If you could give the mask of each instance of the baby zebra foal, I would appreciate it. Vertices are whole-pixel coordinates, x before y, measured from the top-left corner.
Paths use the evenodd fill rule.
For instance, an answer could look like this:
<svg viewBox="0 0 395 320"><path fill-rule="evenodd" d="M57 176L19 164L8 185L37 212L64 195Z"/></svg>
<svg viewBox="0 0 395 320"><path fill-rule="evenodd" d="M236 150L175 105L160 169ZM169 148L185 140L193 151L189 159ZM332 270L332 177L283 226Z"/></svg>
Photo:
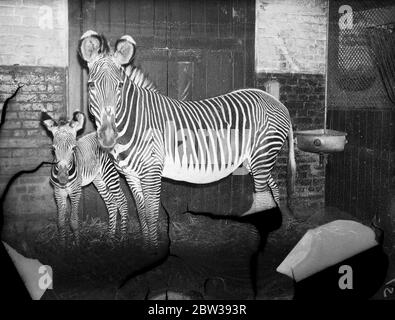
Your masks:
<svg viewBox="0 0 395 320"><path fill-rule="evenodd" d="M71 212L70 223L77 243L79 243L78 220L78 208L81 195L81 187L88 185L93 182L99 192L105 203L109 214L109 232L111 237L115 236L117 215L118 209L121 217L121 230L122 238L125 237L127 229L127 202L124 194L121 188L119 175L108 153L102 150L99 144L96 136L96 132L90 133L77 140L77 132L83 128L85 117L83 113L79 112L75 112L71 121L60 120L57 124L47 113L42 112L42 122L46 129L51 132L53 139L53 146L55 157L50 179L54 187L54 191L58 212L58 227L61 241L64 245L66 238L65 223L66 219L67 203L67 198L70 197L71 207Z"/></svg>

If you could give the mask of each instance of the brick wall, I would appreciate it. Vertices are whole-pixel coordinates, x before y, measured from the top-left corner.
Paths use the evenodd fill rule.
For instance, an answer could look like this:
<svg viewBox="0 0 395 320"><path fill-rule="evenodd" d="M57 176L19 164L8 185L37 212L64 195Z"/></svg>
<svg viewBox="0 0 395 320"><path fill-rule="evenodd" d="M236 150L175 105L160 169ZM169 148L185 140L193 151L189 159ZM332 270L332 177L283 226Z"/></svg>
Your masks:
<svg viewBox="0 0 395 320"><path fill-rule="evenodd" d="M294 131L322 128L324 120L324 104L325 80L323 75L278 73L267 73L258 75L257 82L257 87L266 91L265 84L268 80L277 80L280 84L280 101L284 103L290 112L293 124ZM295 148L297 168L297 174L295 190L295 196L298 214L308 214L306 207L314 210L324 205L324 199L325 171L319 162L319 156L316 154L303 152ZM277 180L281 190L281 194L285 196L286 190L286 183L288 156L288 148L284 147L274 169L274 176Z"/></svg>
<svg viewBox="0 0 395 320"><path fill-rule="evenodd" d="M257 0L256 5L256 68L257 74L256 87L266 90L265 85L268 80L276 80L279 84L279 99L286 105L290 112L294 130L302 130L323 128L324 122L325 82L325 63L326 21L327 0L306 0L302 1L280 0ZM296 215L307 215L324 206L325 198L325 169L320 164L318 155L301 151L296 148L297 173L294 205ZM274 171L280 186L281 194L285 196L288 148L284 148L278 160Z"/></svg>
<svg viewBox="0 0 395 320"><path fill-rule="evenodd" d="M15 97L8 105L6 120L0 132L0 187L2 192L5 184L11 176L21 170L34 168L43 161L52 161L50 146L51 141L44 129L40 124L41 111L46 111L53 116L58 117L65 113L65 70L61 68L14 66L0 66L0 78L3 82L0 86L0 105L16 90L18 84L23 84L22 88ZM23 177L18 180L9 194L6 204L6 212L22 214L27 212L47 210L53 206L42 203L43 195L48 195L50 191L48 183L48 170L43 169L38 174L39 178ZM53 203L52 194L49 204ZM39 203L35 204L36 199Z"/></svg>
<svg viewBox="0 0 395 320"><path fill-rule="evenodd" d="M52 116L57 117L66 114L66 80L68 23L67 18L67 0L61 0L1 0L0 6L0 110L5 100L15 91L18 85L23 85L16 96L9 104L5 122L0 133L0 192L3 192L5 186L12 175L23 169L32 169L43 161L53 160L50 148L51 140L39 122L41 111L48 111ZM16 180L9 192L5 201L6 228L26 228L26 222L35 218L54 217L56 208L53 197L53 190L49 183L49 167L44 167L34 174L24 175ZM35 221L28 226L40 226Z"/></svg>

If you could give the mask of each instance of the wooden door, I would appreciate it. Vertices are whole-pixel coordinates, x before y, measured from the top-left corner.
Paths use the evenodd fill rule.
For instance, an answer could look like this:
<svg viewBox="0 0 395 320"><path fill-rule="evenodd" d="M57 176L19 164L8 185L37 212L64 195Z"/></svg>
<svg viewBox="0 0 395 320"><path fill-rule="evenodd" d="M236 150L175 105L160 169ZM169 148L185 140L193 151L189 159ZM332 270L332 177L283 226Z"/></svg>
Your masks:
<svg viewBox="0 0 395 320"><path fill-rule="evenodd" d="M188 0L86 0L69 0L69 22L70 26L69 41L69 114L76 110L83 110L87 115L87 71L77 53L78 41L82 34L90 29L105 35L112 45L124 34L130 34L137 42L137 53L135 64L141 66L164 94L181 99L200 99L228 92L234 89L254 86L254 58L255 2L251 0L204 0L200 1ZM232 210L238 211L240 205L246 207L243 201L235 201L231 207L231 196L242 197L243 186L237 181L244 181L245 177L233 176L218 184L211 185L206 188L169 184L164 184L164 190L172 188L171 194L178 194L172 201L176 210L186 209L185 203L196 203L196 209L228 213ZM92 207L90 196L85 201L86 211L102 211L97 205ZM85 132L94 130L93 124L88 122ZM92 197L96 197L94 191L87 191ZM218 205L219 197L224 205Z"/></svg>

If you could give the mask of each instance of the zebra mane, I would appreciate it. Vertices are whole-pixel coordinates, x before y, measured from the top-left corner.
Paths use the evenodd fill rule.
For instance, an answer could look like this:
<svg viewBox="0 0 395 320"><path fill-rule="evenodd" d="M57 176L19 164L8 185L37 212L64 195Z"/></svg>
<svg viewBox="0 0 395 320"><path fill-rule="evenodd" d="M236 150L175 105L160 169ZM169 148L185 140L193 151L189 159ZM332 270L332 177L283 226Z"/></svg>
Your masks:
<svg viewBox="0 0 395 320"><path fill-rule="evenodd" d="M152 80L150 80L147 76L139 67L132 65L128 64L124 69L125 73L134 84L142 88L152 91L156 93L159 93L159 91L156 87Z"/></svg>

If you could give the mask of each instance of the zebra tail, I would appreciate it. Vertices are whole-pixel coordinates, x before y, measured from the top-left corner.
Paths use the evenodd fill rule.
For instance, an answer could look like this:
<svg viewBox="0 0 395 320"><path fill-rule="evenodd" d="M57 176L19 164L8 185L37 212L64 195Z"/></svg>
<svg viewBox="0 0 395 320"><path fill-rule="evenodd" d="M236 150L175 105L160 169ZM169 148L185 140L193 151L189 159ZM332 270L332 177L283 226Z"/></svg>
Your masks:
<svg viewBox="0 0 395 320"><path fill-rule="evenodd" d="M291 123L288 135L289 155L288 163L287 182L287 200L288 204L294 192L295 187L296 167L295 154L294 145L294 141L292 125Z"/></svg>

